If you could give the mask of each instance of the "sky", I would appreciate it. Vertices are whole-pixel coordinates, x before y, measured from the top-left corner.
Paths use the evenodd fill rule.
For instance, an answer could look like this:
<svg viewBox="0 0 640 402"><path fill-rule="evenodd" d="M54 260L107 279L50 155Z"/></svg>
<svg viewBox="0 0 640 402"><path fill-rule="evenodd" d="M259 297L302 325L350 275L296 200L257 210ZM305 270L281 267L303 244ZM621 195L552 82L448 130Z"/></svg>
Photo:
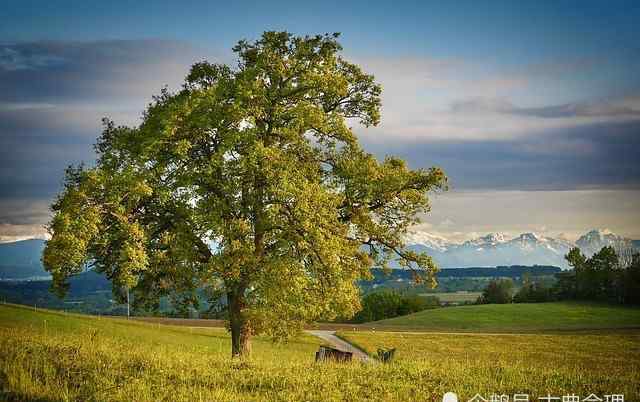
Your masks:
<svg viewBox="0 0 640 402"><path fill-rule="evenodd" d="M0 10L0 242L44 236L50 203L60 189L63 170L67 165L94 161L93 144L101 130L101 118L107 116L121 124L136 125L147 103L163 86L178 89L191 64L203 60L234 65L233 45L240 39L257 39L265 30L286 30L299 35L340 32L344 57L364 67L382 86L382 123L374 128L354 127L365 149L381 158L390 153L406 159L413 168L441 166L449 177L450 191L433 195L433 209L414 230L460 241L490 232L502 232L508 235L531 232L574 239L591 228L606 228L626 237L640 239L640 23L640 1L540 1L378 2L365 1L315 2L291 1L250 2L76 1L4 1Z"/></svg>

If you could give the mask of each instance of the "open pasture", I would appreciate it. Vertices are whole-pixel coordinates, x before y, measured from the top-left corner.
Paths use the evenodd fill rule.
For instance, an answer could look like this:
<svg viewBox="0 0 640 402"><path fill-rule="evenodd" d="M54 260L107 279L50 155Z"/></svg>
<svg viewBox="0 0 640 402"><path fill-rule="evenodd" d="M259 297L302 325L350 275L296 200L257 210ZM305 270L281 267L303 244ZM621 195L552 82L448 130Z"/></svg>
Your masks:
<svg viewBox="0 0 640 402"><path fill-rule="evenodd" d="M528 392L533 398L546 393L624 393L631 402L640 396L640 335L634 331L597 335L575 334L553 335L460 335L393 333L375 331L345 332L340 335L371 352L382 346L398 348L396 359L392 364L332 363L314 363L314 353L321 341L304 334L285 344L276 344L265 338L254 339L251 361L234 361L230 359L230 341L225 329L178 327L129 320L75 315L4 305L0 309L0 400L72 401L77 400L113 401L337 401L344 400L425 401L440 400L444 392L454 390L463 398L474 394Z"/></svg>

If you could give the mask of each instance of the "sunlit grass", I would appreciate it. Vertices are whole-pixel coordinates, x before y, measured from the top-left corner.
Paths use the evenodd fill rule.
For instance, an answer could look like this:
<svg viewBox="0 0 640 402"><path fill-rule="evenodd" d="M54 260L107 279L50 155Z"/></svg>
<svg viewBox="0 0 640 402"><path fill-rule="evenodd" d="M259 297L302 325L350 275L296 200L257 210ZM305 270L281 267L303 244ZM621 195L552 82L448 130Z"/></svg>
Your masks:
<svg viewBox="0 0 640 402"><path fill-rule="evenodd" d="M414 328L422 330L447 331L498 332L542 331L611 328L640 328L640 309L629 307L604 304L576 302L556 302L552 303L508 304L473 305L427 310L405 316L379 321L369 325L386 326L396 328Z"/></svg>
<svg viewBox="0 0 640 402"><path fill-rule="evenodd" d="M391 333L374 331L370 332L342 332L338 335L373 355L379 348L396 348L396 364L409 370L416 367L425 368L447 388L469 398L477 392L487 395L492 393L512 395L516 393L524 393L536 395L567 395L574 393L586 396L592 392L601 395L619 393L627 395L627 400L635 400L640 394L640 332L630 331L613 334L510 334L506 335L468 334Z"/></svg>
<svg viewBox="0 0 640 402"><path fill-rule="evenodd" d="M268 339L258 338L253 343L253 355L250 361L231 361L229 337L223 328L194 329L107 318L98 318L0 305L0 383L4 392L0 397L8 400L159 401L319 401L399 400L422 401L440 400L445 391L455 390L462 396L494 392L528 392L533 396L565 392L625 393L628 401L636 400L640 393L640 340L638 334L517 336L396 334L372 332L345 333L341 334L372 352L379 346L398 347L397 361L391 364L315 364L314 354L320 341L305 334L286 344L274 344Z"/></svg>

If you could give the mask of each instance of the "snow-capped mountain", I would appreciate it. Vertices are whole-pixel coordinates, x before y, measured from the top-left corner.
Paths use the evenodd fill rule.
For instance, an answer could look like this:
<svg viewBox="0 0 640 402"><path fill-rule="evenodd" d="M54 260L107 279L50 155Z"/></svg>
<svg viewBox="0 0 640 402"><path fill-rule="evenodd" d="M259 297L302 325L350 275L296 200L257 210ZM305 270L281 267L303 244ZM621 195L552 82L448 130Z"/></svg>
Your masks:
<svg viewBox="0 0 640 402"><path fill-rule="evenodd" d="M584 254L591 255L598 251L603 247L608 246L612 246L617 249L634 247L633 246L632 240L624 238L613 233L606 229L602 230L593 230L580 237L576 242L576 246L580 248Z"/></svg>
<svg viewBox="0 0 640 402"><path fill-rule="evenodd" d="M451 243L448 239L440 236L434 235L424 232L412 232L407 235L407 243L410 244L421 245L429 248L433 250L444 252L450 247Z"/></svg>
<svg viewBox="0 0 640 402"><path fill-rule="evenodd" d="M565 239L548 237L533 233L524 233L510 240L502 233L493 233L460 243L450 242L443 237L431 235L425 233L415 234L407 238L411 248L417 251L426 251L442 267L496 266L501 265L552 265L569 268L564 257L572 247L578 246L587 257L600 250L603 246L612 245L632 244L630 240L623 238L605 230L593 230L581 237L574 243Z"/></svg>
<svg viewBox="0 0 640 402"><path fill-rule="evenodd" d="M506 242L505 235L501 233L491 233L484 236L464 242L463 245L467 247L476 247L481 248L494 247L502 243Z"/></svg>

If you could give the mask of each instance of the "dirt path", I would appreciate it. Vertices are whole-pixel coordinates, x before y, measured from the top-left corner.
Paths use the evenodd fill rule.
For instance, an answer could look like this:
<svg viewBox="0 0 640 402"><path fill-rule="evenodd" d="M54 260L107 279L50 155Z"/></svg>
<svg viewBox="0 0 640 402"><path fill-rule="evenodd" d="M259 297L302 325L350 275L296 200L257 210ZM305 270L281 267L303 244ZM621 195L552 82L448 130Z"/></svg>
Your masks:
<svg viewBox="0 0 640 402"><path fill-rule="evenodd" d="M340 338L335 335L336 331L326 330L306 330L307 333L317 337L329 343L330 345L339 350L353 353L354 357L364 362L371 362L376 361L369 357L369 355L360 349L353 345Z"/></svg>

